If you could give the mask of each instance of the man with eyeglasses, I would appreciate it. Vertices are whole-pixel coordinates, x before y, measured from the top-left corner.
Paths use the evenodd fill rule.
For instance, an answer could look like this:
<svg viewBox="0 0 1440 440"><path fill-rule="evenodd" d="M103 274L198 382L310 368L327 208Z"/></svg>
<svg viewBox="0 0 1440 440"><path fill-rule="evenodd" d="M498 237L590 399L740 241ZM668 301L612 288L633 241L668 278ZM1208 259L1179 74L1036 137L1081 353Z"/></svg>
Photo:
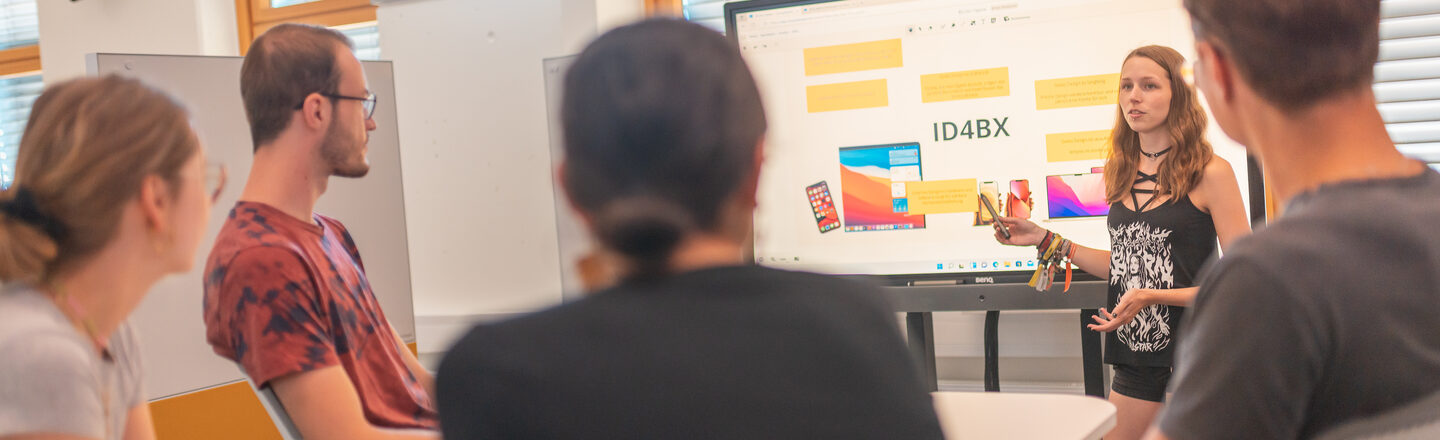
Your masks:
<svg viewBox="0 0 1440 440"><path fill-rule="evenodd" d="M243 193L220 232L207 264L204 277L206 336L216 353L237 363L257 386L271 388L305 439L368 439L437 438L438 421L433 396L433 378L406 348L386 318L370 287L356 243L340 221L313 212L331 176L358 178L368 174L367 147L369 132L377 128L372 118L377 98L367 90L365 77L348 38L336 31L308 25L284 24L267 31L253 42L241 68L241 89L254 147L254 162Z"/></svg>

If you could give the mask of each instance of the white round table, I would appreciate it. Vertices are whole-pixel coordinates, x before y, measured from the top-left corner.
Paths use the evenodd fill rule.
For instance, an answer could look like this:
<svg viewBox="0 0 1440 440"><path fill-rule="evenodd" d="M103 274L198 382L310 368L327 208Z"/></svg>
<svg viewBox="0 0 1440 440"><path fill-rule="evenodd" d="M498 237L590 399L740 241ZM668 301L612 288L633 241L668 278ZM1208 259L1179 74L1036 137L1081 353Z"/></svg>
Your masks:
<svg viewBox="0 0 1440 440"><path fill-rule="evenodd" d="M1015 439L1096 440L1115 426L1115 407L1107 401L1091 396L1071 395L1004 393L949 392L933 392L934 404L946 439Z"/></svg>

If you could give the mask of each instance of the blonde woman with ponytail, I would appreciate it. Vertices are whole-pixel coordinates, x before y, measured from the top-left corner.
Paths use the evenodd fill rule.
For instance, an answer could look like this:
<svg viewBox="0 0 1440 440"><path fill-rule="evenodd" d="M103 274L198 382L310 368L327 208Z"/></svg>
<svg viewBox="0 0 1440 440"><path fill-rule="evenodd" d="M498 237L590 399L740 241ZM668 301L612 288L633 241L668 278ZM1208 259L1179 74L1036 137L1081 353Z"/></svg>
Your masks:
<svg viewBox="0 0 1440 440"><path fill-rule="evenodd" d="M223 180L223 172L209 166L183 106L172 98L133 79L109 76L68 81L50 87L35 101L19 150L15 182L0 195L0 350L0 439L153 439L154 435L141 381L142 369L135 333L126 320L156 282L167 275L190 270L212 206Z"/></svg>

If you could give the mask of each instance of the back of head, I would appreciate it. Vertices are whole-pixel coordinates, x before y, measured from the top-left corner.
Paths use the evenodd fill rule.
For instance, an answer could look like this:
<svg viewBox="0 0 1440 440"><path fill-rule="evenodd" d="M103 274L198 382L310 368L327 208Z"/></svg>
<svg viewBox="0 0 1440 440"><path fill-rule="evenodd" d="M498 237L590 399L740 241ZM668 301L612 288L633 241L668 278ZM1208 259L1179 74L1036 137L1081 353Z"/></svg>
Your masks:
<svg viewBox="0 0 1440 440"><path fill-rule="evenodd" d="M1197 40L1210 39L1223 46L1242 76L1260 96L1282 110L1292 112L1307 108L1330 97L1370 85L1378 55L1380 0L1185 0L1184 5L1190 12Z"/></svg>
<svg viewBox="0 0 1440 440"><path fill-rule="evenodd" d="M252 141L256 150L274 140L287 128L297 106L311 93L337 93L341 77L336 55L340 49L353 49L353 44L344 34L331 29L310 25L286 23L269 29L252 43L244 59L241 72L241 92L251 131Z"/></svg>
<svg viewBox="0 0 1440 440"><path fill-rule="evenodd" d="M718 33L693 23L659 18L612 30L590 44L574 63L566 76L562 112L565 152L565 189L577 208L590 216L595 234L603 245L629 258L636 267L632 278L663 274L672 250L690 233L717 229L724 206L753 173L757 146L767 127L758 89L737 48Z"/></svg>
<svg viewBox="0 0 1440 440"><path fill-rule="evenodd" d="M175 99L134 79L112 76L71 80L51 86L34 102L18 153L16 177L11 187L0 194L0 278L4 281L41 282L96 253L115 237L124 205L137 197L143 180L150 175L159 175L170 183L171 191L179 190L181 167L200 150L185 108Z"/></svg>

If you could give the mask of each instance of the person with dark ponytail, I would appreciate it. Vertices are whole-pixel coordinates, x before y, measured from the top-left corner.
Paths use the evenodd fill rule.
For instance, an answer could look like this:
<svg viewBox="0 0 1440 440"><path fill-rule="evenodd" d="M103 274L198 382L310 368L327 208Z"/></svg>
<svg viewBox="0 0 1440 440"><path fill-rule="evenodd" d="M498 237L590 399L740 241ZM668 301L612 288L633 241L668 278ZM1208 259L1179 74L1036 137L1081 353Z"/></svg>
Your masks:
<svg viewBox="0 0 1440 440"><path fill-rule="evenodd" d="M744 264L742 253L751 230L766 122L758 90L737 48L715 32L690 22L657 19L617 28L590 44L567 72L562 109L565 150L560 183L604 253L618 262L618 284L577 301L511 320L475 327L452 348L440 367L437 388L442 430L446 438L735 438L892 438L921 439L942 437L930 399L901 340L894 315L875 287L825 276L767 269Z"/></svg>
<svg viewBox="0 0 1440 440"><path fill-rule="evenodd" d="M136 336L126 320L156 282L166 275L190 270L209 217L210 208L223 183L223 170L209 165L184 108L172 98L133 79L109 76L74 80L51 86L35 101L20 145L14 184L0 194L0 348L0 439L153 439L155 435L141 382L142 370Z"/></svg>

